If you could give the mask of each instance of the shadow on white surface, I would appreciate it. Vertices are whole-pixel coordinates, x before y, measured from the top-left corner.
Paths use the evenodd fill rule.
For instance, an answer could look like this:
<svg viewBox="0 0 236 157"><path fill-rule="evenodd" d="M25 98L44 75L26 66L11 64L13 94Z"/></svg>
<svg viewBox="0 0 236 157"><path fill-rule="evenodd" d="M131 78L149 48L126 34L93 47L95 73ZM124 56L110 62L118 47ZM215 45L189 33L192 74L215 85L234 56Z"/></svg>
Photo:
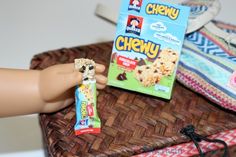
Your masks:
<svg viewBox="0 0 236 157"><path fill-rule="evenodd" d="M0 148L0 156L3 154L14 153L18 153L30 151L39 151L39 150L43 151L42 148L43 148L42 143L42 137L39 125L38 116L39 115L32 115L30 116L23 116L7 118L1 118L0 121L0 141L1 139Z"/></svg>

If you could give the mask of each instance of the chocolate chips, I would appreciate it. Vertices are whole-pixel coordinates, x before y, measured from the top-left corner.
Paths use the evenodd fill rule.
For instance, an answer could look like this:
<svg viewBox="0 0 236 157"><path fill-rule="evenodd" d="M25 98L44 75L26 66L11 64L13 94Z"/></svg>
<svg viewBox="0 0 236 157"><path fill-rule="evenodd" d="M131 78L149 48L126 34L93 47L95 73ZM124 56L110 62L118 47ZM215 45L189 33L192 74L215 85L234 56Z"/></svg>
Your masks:
<svg viewBox="0 0 236 157"><path fill-rule="evenodd" d="M86 68L87 67L83 66L78 70L82 73L84 73L86 69Z"/></svg>
<svg viewBox="0 0 236 157"><path fill-rule="evenodd" d="M89 70L93 70L94 68L95 67L91 65L90 67L89 65Z"/></svg>
<svg viewBox="0 0 236 157"><path fill-rule="evenodd" d="M127 80L126 73L124 72L122 73L117 76L117 80L118 80L122 81Z"/></svg>
<svg viewBox="0 0 236 157"><path fill-rule="evenodd" d="M90 79L89 78L87 77L82 80L86 81Z"/></svg>
<svg viewBox="0 0 236 157"><path fill-rule="evenodd" d="M142 72L142 70L138 70L138 73L141 74Z"/></svg>
<svg viewBox="0 0 236 157"><path fill-rule="evenodd" d="M137 65L139 66L146 65L145 61L143 61L145 60L141 58L138 62Z"/></svg>

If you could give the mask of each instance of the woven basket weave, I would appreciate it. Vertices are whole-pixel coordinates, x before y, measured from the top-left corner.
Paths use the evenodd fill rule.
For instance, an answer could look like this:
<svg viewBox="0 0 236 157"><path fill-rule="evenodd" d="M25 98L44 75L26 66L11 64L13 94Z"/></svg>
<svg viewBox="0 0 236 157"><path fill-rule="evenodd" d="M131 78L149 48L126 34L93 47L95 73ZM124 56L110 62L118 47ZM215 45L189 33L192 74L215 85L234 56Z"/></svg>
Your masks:
<svg viewBox="0 0 236 157"><path fill-rule="evenodd" d="M236 115L220 108L203 97L195 93L176 82L171 100L167 101L162 99L112 87L107 87L103 90L99 90L98 100L98 112L102 122L102 132L96 135L92 134L85 134L77 137L74 135L75 113L75 108L74 104L67 108L56 113L50 114L40 114L40 123L43 133L44 140L48 155L52 157L69 156L129 156L145 152L190 141L179 133L180 129L189 124L193 124L196 128L197 133L206 136L211 135L226 130L236 128ZM42 69L55 64L73 62L75 58L89 58L94 60L98 63L104 64L108 67L112 46L112 42L104 43L50 51L34 56L31 62L31 69Z"/></svg>

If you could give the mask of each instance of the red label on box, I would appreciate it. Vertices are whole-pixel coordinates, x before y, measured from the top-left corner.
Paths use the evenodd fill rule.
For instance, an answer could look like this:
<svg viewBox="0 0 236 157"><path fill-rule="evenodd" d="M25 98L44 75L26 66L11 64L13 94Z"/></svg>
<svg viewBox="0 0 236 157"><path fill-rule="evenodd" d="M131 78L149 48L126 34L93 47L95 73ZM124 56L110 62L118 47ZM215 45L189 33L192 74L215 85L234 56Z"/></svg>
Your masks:
<svg viewBox="0 0 236 157"><path fill-rule="evenodd" d="M117 64L124 67L128 69L132 69L132 70L136 68L137 63L138 62L132 59L128 58L127 58L123 56L118 56L117 59Z"/></svg>

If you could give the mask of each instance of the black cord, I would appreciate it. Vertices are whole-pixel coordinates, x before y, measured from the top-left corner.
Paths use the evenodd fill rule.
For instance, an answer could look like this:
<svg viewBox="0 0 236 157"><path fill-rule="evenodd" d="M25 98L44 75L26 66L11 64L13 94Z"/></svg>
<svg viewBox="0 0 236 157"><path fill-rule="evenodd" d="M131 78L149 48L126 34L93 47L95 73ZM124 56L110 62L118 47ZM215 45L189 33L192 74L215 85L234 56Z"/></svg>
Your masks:
<svg viewBox="0 0 236 157"><path fill-rule="evenodd" d="M219 143L223 145L224 145L224 152L223 157L228 157L228 148L227 144L223 141L218 139L210 139L200 135L196 133L195 134L195 129L193 125L190 125L186 126L187 127L181 129L180 133L190 138L194 143L196 147L197 148L200 155L200 157L204 157L204 155L201 149L198 144L198 142L202 142L200 141L204 140L208 142Z"/></svg>
<svg viewBox="0 0 236 157"><path fill-rule="evenodd" d="M200 157L204 157L204 155L200 147L199 148L198 142L193 135L191 135L189 136L194 143L196 147L197 148L200 155ZM200 141L199 140L199 142L200 142Z"/></svg>
<svg viewBox="0 0 236 157"><path fill-rule="evenodd" d="M203 136L199 135L199 137L208 142L216 143L220 143L220 144L224 145L224 152L223 157L228 157L229 156L228 153L228 148L227 144L223 141L218 139L210 139Z"/></svg>

